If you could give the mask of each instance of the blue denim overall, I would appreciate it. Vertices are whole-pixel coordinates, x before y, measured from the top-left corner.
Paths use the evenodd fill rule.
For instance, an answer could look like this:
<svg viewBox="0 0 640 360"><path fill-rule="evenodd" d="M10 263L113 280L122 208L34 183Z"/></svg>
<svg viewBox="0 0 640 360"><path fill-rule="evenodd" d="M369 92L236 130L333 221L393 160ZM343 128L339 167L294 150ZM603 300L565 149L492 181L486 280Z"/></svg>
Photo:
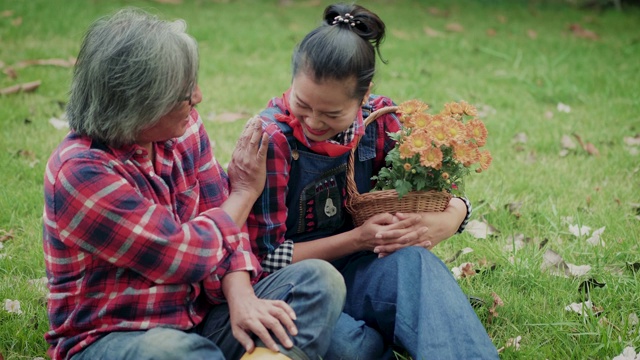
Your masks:
<svg viewBox="0 0 640 360"><path fill-rule="evenodd" d="M292 156L286 202L289 211L286 223L287 228L286 239L291 239L295 242L300 242L322 238L346 231L353 228L352 220L345 207L346 197L346 169L350 152L334 157L316 154L293 137L291 129L286 123L276 122L285 135L286 133L291 148ZM373 163L376 153L377 122L368 126L364 135L361 139L355 154L355 181L360 192L368 192L371 188L371 180Z"/></svg>
<svg viewBox="0 0 640 360"><path fill-rule="evenodd" d="M338 319L328 352L323 359L394 359L393 348L404 349L415 359L498 359L498 354L487 333L447 266L436 256L424 248L413 246L404 248L380 259L373 252L358 252L332 262L344 277L347 290L347 296L343 313ZM336 158L313 153L293 136L291 127L273 119L287 137L292 153L291 167L286 200L288 209L286 238L299 242L319 239L353 229L353 223L345 208L346 188L346 168L350 152ZM360 193L368 192L372 186L371 179L376 152L377 122L372 122L361 139L355 154L354 179ZM260 114L264 118L271 118L280 110L273 106ZM363 116L367 116L372 109L363 106Z"/></svg>

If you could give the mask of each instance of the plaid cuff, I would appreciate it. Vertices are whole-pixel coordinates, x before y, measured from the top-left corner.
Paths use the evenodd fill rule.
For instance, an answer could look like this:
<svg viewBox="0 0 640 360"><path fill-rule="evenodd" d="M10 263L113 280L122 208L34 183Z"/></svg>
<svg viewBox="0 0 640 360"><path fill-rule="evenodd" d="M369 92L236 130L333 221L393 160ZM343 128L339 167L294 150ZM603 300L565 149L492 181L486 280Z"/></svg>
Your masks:
<svg viewBox="0 0 640 360"><path fill-rule="evenodd" d="M264 272L272 273L291 264L293 255L294 244L292 240L286 240L272 253L268 254L261 264Z"/></svg>
<svg viewBox="0 0 640 360"><path fill-rule="evenodd" d="M461 200L465 203L467 210L466 216L456 233L459 234L463 232L466 226L470 219L470 217L472 213L472 206L468 199L461 197L456 197L458 196L455 197Z"/></svg>

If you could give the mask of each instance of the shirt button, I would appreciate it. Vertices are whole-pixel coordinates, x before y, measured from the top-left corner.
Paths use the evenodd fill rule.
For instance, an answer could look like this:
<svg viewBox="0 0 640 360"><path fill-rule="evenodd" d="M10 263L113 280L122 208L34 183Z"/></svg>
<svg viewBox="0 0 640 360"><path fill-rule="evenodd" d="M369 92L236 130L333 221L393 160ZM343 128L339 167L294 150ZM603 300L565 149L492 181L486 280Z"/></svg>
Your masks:
<svg viewBox="0 0 640 360"><path fill-rule="evenodd" d="M135 154L141 155L142 154L142 150L139 149L135 151L137 153Z"/></svg>

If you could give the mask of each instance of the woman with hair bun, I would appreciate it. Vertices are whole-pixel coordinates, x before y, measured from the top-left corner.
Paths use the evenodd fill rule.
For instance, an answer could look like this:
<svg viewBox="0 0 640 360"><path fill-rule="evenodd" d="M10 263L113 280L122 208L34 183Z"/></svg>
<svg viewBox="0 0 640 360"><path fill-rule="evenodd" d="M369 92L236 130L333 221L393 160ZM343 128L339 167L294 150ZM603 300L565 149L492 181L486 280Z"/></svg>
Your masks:
<svg viewBox="0 0 640 360"><path fill-rule="evenodd" d="M406 351L415 359L498 359L498 354L486 331L447 267L429 249L463 229L470 214L470 204L463 198L453 198L442 213L379 214L355 229L344 206L346 193L345 172L350 150L358 144L355 154L355 180L361 193L371 190L371 178L384 164L385 155L395 144L386 133L399 131L400 124L395 114L384 115L365 128L363 118L377 109L394 104L389 98L371 94L372 80L375 73L376 57L385 34L385 24L376 14L359 5L335 4L325 8L322 25L308 33L295 49L292 59L292 83L282 97L273 98L260 114L265 132L270 138L267 154L267 179L265 188L255 204L247 222L251 239L265 271L269 273L306 259L314 258L331 261L343 276L347 287L346 304L337 324L325 359L392 359L394 350Z"/></svg>

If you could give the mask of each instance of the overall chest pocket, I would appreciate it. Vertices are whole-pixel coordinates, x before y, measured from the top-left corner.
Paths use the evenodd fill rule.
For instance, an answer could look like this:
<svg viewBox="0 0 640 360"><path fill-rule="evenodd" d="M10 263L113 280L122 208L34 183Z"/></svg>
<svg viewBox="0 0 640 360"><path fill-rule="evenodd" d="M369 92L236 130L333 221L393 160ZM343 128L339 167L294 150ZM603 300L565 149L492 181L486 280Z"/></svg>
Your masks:
<svg viewBox="0 0 640 360"><path fill-rule="evenodd" d="M297 228L298 233L309 232L319 229L326 231L331 232L340 228L343 222L343 204L346 193L344 188L338 180L340 174L328 174L309 184L303 189L300 199L300 217Z"/></svg>

